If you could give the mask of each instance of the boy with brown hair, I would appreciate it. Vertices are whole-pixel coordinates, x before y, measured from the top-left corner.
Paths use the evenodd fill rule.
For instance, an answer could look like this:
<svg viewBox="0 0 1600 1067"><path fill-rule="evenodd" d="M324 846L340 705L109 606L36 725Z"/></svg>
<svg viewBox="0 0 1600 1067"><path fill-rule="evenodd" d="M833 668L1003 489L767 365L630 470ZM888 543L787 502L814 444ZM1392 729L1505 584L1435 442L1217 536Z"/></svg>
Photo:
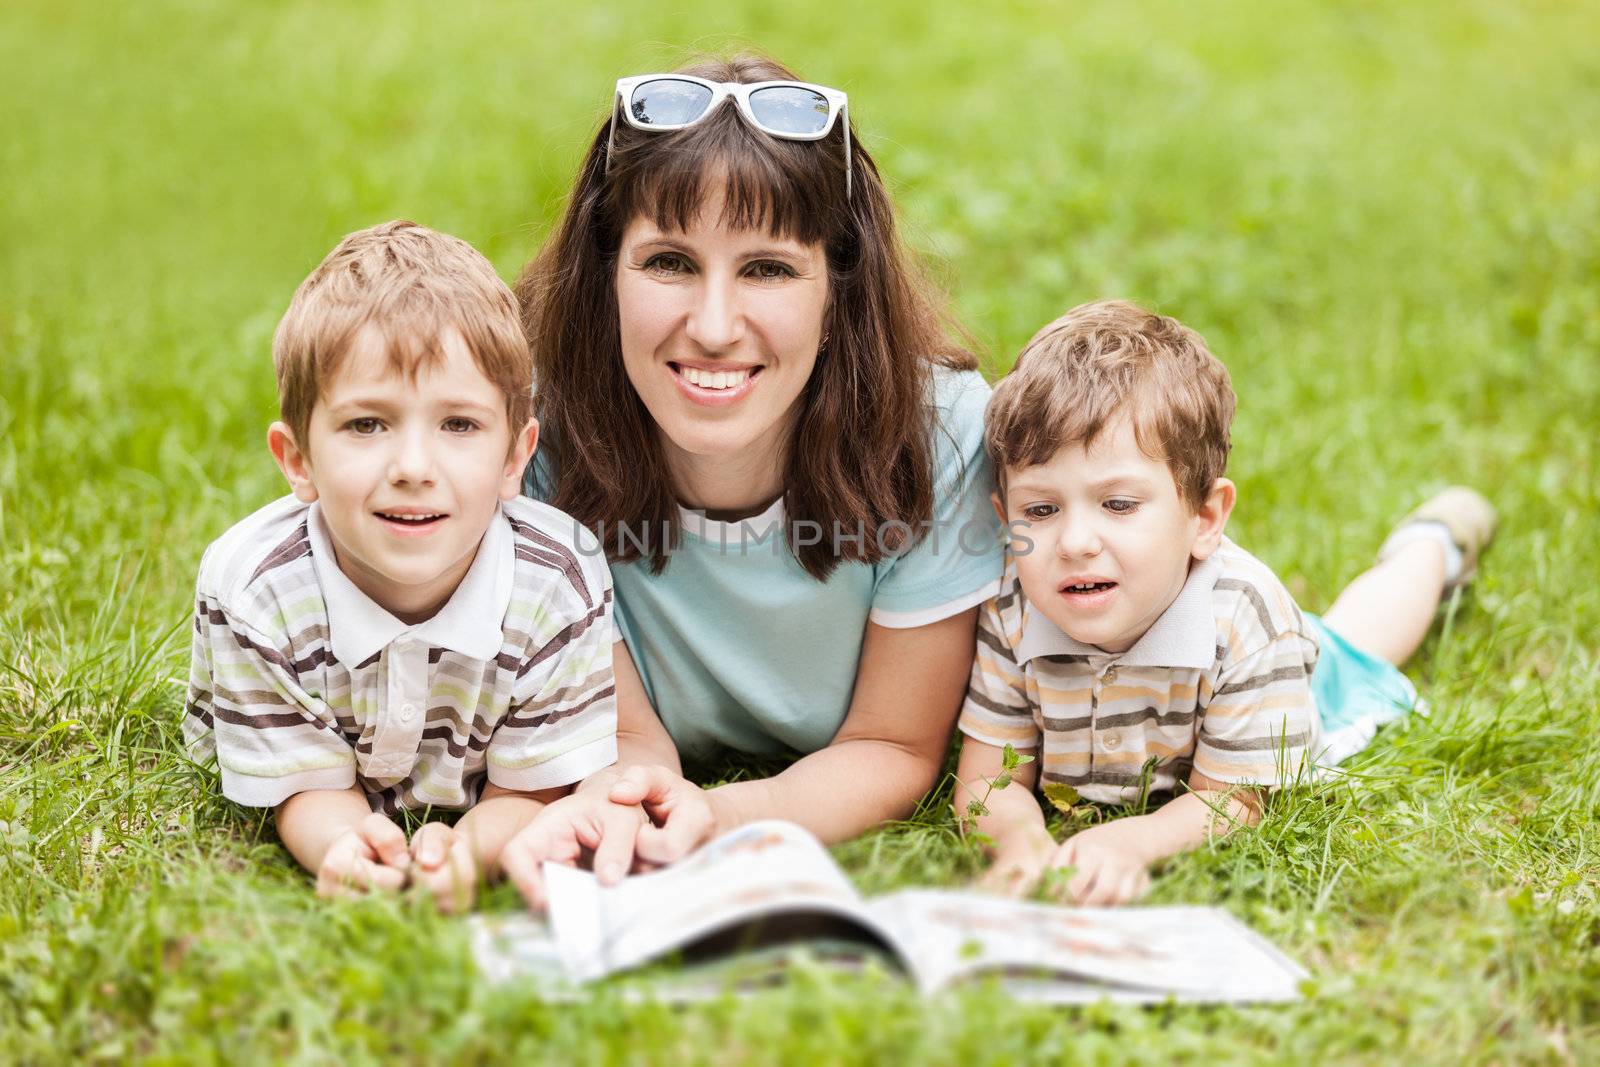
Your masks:
<svg viewBox="0 0 1600 1067"><path fill-rule="evenodd" d="M293 492L239 522L207 549L199 573L185 736L196 759L217 761L224 795L242 805L275 808L279 837L326 895L418 885L452 909L469 903L480 872L495 872L511 839L550 801L617 758L611 580L604 559L577 550L575 523L556 509L518 496L523 471L536 446L531 360L513 297L487 261L463 241L400 220L348 235L298 288L272 342L283 418L269 429L268 445ZM409 841L392 819L400 810L467 809L455 826L429 822Z"/></svg>
<svg viewBox="0 0 1600 1067"><path fill-rule="evenodd" d="M1348 586L1324 620L1302 612L1272 571L1223 535L1237 492L1224 474L1235 398L1227 372L1192 329L1123 301L1081 305L1038 332L987 405L986 444L1001 484L993 503L1013 534L1000 593L980 611L977 655L959 725L964 735L954 805L993 842L994 863L984 882L992 889L1026 893L1052 868L1073 868L1066 892L1083 904L1114 904L1143 894L1151 864L1260 818L1263 793L1364 748L1379 724L1413 707L1416 691L1397 668L1419 645L1443 596L1468 579L1496 524L1492 507L1471 489L1448 489L1411 514L1386 540L1377 565ZM1032 790L1036 783L1064 783L1092 802L1128 804L1143 794L1183 793L1150 812L1093 826L1056 845ZM985 788L1008 773L1023 789ZM1033 757L1019 764L1006 747Z"/></svg>

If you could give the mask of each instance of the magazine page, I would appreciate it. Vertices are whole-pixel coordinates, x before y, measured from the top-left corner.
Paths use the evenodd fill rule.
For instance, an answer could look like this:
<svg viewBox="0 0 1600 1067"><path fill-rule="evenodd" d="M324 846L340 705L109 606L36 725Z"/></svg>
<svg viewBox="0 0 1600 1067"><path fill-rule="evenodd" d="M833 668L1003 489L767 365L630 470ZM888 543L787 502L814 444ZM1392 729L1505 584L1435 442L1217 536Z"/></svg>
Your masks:
<svg viewBox="0 0 1600 1067"><path fill-rule="evenodd" d="M569 976L584 982L642 964L671 952L693 946L701 953L735 952L781 941L839 938L887 945L889 938L863 904L858 893L819 841L802 828L780 820L745 825L720 837L668 868L626 878L616 886L602 887L591 873L556 864L545 864L552 927Z"/></svg>
<svg viewBox="0 0 1600 1067"><path fill-rule="evenodd" d="M1203 907L1066 908L969 893L908 889L876 898L869 907L906 947L921 988L930 992L969 977L993 975L1018 998L1070 1004L1101 999L1155 1001L1171 997L1187 1001L1276 1001L1296 999L1306 972L1222 909Z"/></svg>

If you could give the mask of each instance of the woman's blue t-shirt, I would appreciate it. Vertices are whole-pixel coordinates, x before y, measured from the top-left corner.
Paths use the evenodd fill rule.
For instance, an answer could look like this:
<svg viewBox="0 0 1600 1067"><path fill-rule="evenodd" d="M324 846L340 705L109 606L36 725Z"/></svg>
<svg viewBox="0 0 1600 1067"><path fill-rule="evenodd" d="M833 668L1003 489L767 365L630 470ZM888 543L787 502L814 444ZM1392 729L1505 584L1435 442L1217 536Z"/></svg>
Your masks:
<svg viewBox="0 0 1600 1067"><path fill-rule="evenodd" d="M974 606L996 593L1003 566L1002 528L989 502L993 475L983 447L983 414L990 390L978 372L937 370L934 379L936 492L935 513L925 537L912 549L875 565L843 562L821 583L803 571L789 548L782 499L758 517L724 523L682 510L680 541L661 574L651 574L647 561L613 565L617 624L658 714L684 757L701 760L722 749L768 755L816 751L829 743L848 712L867 622L898 629L928 625ZM803 530L801 536L827 538L831 531ZM615 545L616 531L599 531L607 544Z"/></svg>

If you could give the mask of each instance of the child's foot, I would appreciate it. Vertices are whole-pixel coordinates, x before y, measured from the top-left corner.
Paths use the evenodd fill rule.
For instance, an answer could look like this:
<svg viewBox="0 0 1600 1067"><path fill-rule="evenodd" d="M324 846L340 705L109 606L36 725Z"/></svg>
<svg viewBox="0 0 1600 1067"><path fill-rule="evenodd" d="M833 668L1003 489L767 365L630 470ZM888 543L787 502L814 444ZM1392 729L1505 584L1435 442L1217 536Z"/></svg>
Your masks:
<svg viewBox="0 0 1600 1067"><path fill-rule="evenodd" d="M1403 546L1418 540L1437 540L1445 550L1446 562L1444 596L1473 580L1480 555L1494 537L1498 516L1492 504L1474 489L1455 485L1430 498L1401 520L1380 548L1378 560L1387 558Z"/></svg>

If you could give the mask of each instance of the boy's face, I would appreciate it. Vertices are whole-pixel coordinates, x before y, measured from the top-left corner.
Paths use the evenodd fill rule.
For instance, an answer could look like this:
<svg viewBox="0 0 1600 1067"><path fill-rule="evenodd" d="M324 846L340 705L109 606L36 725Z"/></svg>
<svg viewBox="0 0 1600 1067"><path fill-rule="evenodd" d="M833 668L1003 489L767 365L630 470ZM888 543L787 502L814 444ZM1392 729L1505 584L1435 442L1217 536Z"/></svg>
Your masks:
<svg viewBox="0 0 1600 1067"><path fill-rule="evenodd" d="M994 498L1004 522L1029 524L1012 528L1032 542L1031 552L1020 539L1013 546L1023 590L1030 603L1073 639L1112 652L1126 652L1177 598L1187 578L1191 560L1204 559L1215 551L1233 501L1233 484L1220 478L1198 513L1182 500L1168 464L1148 456L1139 448L1131 421L1121 418L1086 449L1080 444L1064 446L1047 464L1006 470L1004 499Z"/></svg>
<svg viewBox="0 0 1600 1067"><path fill-rule="evenodd" d="M512 432L504 392L483 374L454 330L441 336L444 359L410 379L394 370L371 334L361 334L336 376L325 385L311 414L307 441L297 443L288 427L276 422L269 433L269 445L300 500L319 501L341 570L368 596L405 622L421 621L443 606L465 575L500 500L514 499L538 434L535 420Z"/></svg>

